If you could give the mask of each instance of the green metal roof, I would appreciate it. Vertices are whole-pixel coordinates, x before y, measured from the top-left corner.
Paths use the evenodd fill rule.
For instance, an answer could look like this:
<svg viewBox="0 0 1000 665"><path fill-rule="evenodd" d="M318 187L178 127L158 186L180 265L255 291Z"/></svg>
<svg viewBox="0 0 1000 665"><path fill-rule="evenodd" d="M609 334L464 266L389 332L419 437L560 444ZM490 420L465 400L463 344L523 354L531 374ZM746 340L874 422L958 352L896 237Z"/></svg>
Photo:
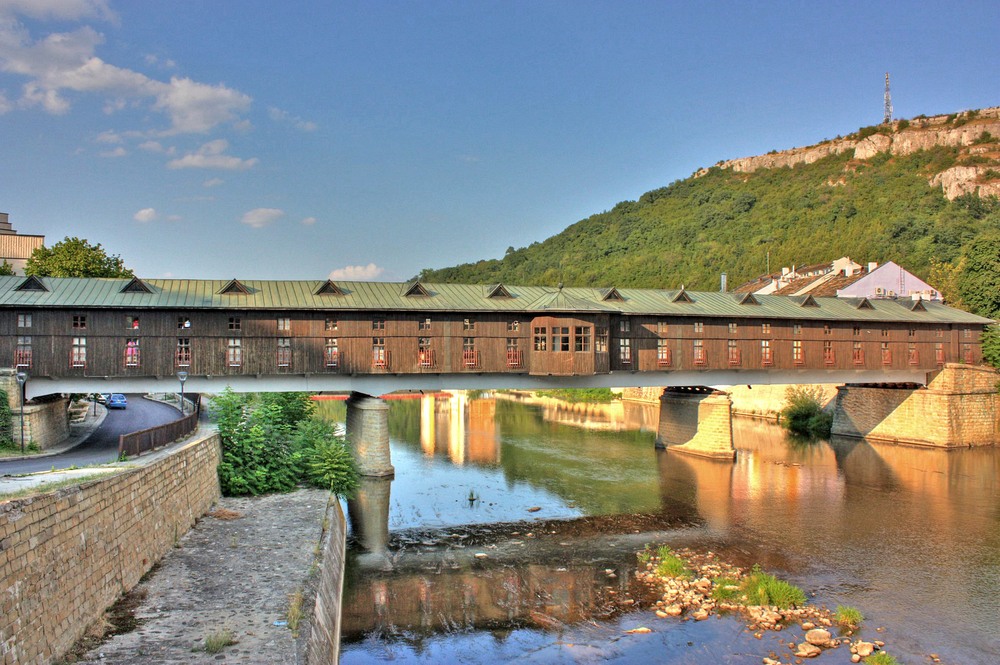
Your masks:
<svg viewBox="0 0 1000 665"><path fill-rule="evenodd" d="M247 293L232 288L234 280L142 279L149 293L133 288L123 294L132 279L76 278L40 278L47 290L16 290L27 279L22 276L0 276L0 307L167 309L189 310L206 309L237 309L280 310L457 312L612 313L647 315L708 317L741 317L835 321L839 320L932 323L987 324L993 321L931 301L922 302L927 311L911 311L910 300L871 299L871 309L858 308L859 299L814 298L818 306L802 306L802 298L756 294L757 304L740 304L741 294L685 291L694 302L676 301L678 290L616 289L622 299L604 299L610 289L576 287L570 288L502 285L509 297L497 292L497 286L421 283L425 296L410 282L335 282L342 295L316 295L327 284L327 280L237 280ZM229 285L231 293L219 293Z"/></svg>

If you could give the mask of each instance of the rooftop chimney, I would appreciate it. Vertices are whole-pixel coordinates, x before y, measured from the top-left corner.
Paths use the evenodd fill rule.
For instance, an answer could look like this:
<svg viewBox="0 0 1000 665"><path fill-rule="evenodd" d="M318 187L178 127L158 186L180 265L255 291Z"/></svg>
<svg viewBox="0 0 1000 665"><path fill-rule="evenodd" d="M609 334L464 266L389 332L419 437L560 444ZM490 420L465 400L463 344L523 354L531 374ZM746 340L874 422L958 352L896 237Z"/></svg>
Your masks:
<svg viewBox="0 0 1000 665"><path fill-rule="evenodd" d="M9 217L8 213L0 213L0 234L7 235L16 233L9 222Z"/></svg>
<svg viewBox="0 0 1000 665"><path fill-rule="evenodd" d="M721 273L720 288L720 292L724 293L727 292L727 273Z"/></svg>
<svg viewBox="0 0 1000 665"><path fill-rule="evenodd" d="M870 273L874 271L878 266L878 262L869 262L868 265L868 272Z"/></svg>

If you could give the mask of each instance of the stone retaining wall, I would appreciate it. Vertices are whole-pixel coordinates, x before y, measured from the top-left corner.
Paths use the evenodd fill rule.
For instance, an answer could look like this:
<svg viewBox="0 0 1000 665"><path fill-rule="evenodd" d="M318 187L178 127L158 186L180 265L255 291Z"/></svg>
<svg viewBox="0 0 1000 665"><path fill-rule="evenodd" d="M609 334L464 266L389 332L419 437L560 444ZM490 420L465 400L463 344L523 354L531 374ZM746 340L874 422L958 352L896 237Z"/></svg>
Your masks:
<svg viewBox="0 0 1000 665"><path fill-rule="evenodd" d="M925 389L896 389L874 386L844 386L839 389L834 414L832 433L837 435L943 448L1000 444L1000 396L996 393L1000 374L990 368L955 364L946 366L933 377Z"/></svg>
<svg viewBox="0 0 1000 665"><path fill-rule="evenodd" d="M4 665L49 663L63 655L122 593L130 590L220 496L217 469L221 454L218 433L213 433L183 446L150 464L86 483L40 495L0 502L0 654Z"/></svg>
<svg viewBox="0 0 1000 665"><path fill-rule="evenodd" d="M335 499L330 502L327 512L327 531L323 546L322 563L313 615L311 619L306 661L308 665L327 665L339 662L343 587L346 557L346 520L339 501Z"/></svg>

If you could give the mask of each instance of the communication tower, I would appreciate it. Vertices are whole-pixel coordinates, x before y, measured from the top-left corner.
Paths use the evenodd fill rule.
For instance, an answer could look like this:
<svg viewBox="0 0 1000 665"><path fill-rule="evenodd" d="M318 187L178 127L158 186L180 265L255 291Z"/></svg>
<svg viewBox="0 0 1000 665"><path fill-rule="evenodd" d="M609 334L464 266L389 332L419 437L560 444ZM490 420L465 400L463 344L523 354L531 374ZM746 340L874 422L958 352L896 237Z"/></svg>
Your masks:
<svg viewBox="0 0 1000 665"><path fill-rule="evenodd" d="M885 77L884 108L884 118L883 123L888 124L892 122L893 109L891 101L889 74L887 71Z"/></svg>

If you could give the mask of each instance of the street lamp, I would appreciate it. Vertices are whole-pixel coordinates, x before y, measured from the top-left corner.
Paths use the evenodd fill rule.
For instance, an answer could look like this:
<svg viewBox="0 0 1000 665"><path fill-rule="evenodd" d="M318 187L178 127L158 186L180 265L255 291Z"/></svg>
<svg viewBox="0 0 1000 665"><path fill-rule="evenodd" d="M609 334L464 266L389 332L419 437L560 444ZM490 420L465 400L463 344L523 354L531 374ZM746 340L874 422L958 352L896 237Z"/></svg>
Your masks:
<svg viewBox="0 0 1000 665"><path fill-rule="evenodd" d="M20 418L21 440L21 453L24 454L25 450L24 421L24 386L28 377L27 373L22 371L16 373L16 379L19 386L20 400Z"/></svg>
<svg viewBox="0 0 1000 665"><path fill-rule="evenodd" d="M180 382L181 389L180 396L180 403L182 418L185 413L184 390L184 385L188 377L188 371L178 371L176 375Z"/></svg>

